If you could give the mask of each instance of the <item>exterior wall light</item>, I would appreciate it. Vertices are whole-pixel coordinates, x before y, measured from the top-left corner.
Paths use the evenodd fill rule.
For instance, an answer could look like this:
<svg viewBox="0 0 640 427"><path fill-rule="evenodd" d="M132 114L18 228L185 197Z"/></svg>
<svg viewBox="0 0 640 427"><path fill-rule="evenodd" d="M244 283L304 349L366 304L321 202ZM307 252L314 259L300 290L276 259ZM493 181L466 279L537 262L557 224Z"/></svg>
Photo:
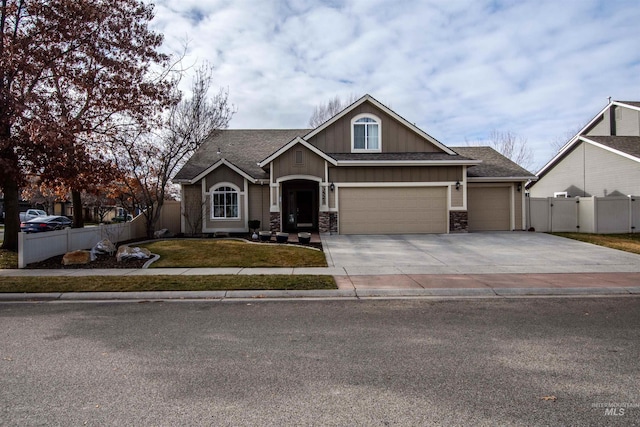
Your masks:
<svg viewBox="0 0 640 427"><path fill-rule="evenodd" d="M517 186L517 191L520 192L521 192L522 188L522 184L520 183L518 183Z"/></svg>
<svg viewBox="0 0 640 427"><path fill-rule="evenodd" d="M334 183L331 183L329 187L331 192L332 192L335 190L335 186Z"/></svg>
<svg viewBox="0 0 640 427"><path fill-rule="evenodd" d="M459 192L460 187L460 183L458 180L455 185L456 190L458 190Z"/></svg>

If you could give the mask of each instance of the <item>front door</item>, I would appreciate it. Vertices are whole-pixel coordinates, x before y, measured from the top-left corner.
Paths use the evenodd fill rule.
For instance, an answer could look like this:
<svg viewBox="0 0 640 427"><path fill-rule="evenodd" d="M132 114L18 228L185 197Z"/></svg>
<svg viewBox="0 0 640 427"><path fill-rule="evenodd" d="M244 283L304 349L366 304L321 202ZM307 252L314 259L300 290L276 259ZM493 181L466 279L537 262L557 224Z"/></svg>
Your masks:
<svg viewBox="0 0 640 427"><path fill-rule="evenodd" d="M283 188L285 196L283 202L283 210L285 214L283 221L283 227L285 231L294 232L304 230L313 230L317 229L318 195L318 184L310 181L296 181L284 182Z"/></svg>

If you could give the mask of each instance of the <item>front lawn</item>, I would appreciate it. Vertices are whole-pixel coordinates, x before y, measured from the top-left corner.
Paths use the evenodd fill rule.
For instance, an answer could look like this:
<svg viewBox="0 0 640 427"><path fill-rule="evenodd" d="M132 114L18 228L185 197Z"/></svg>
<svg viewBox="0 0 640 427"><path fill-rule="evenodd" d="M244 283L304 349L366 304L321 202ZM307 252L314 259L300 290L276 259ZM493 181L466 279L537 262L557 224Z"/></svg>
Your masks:
<svg viewBox="0 0 640 427"><path fill-rule="evenodd" d="M636 234L600 234L578 233L551 233L551 234L576 240L594 244L606 247L620 250L637 254L640 254L640 233Z"/></svg>
<svg viewBox="0 0 640 427"><path fill-rule="evenodd" d="M18 256L17 252L7 251L9 250L0 249L0 269L13 269L17 268L18 264Z"/></svg>
<svg viewBox="0 0 640 427"><path fill-rule="evenodd" d="M143 244L139 246L147 248L153 253L160 255L160 259L152 264L150 268L182 267L186 268L257 267L326 267L327 265L324 253L318 250L285 244L274 244L254 243L236 240L172 239Z"/></svg>
<svg viewBox="0 0 640 427"><path fill-rule="evenodd" d="M7 293L88 292L110 292L159 291L203 291L226 290L301 290L338 289L332 276L320 275L230 275L191 276L157 275L159 276L97 276L75 277L68 276L60 277L0 277L0 293Z"/></svg>

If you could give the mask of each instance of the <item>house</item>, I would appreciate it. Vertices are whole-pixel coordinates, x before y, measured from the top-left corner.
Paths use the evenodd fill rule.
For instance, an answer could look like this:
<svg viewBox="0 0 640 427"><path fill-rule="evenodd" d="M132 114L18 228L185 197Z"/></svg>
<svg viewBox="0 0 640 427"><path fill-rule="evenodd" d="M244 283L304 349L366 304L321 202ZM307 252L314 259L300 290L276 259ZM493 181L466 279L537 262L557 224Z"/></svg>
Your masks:
<svg viewBox="0 0 640 427"><path fill-rule="evenodd" d="M370 96L366 95L315 129L267 130L222 130L211 136L186 163L172 181L181 185L182 211L182 231L188 234L224 232L248 232L248 220L260 220L262 230L294 232L312 230L345 234L441 233L490 230L521 230L526 228L522 214L524 210L524 183L536 177L488 147L448 147Z"/></svg>
<svg viewBox="0 0 640 427"><path fill-rule="evenodd" d="M612 101L572 138L564 146L538 173L538 180L529 185L530 197L588 197L593 196L600 197L640 195L640 102Z"/></svg>

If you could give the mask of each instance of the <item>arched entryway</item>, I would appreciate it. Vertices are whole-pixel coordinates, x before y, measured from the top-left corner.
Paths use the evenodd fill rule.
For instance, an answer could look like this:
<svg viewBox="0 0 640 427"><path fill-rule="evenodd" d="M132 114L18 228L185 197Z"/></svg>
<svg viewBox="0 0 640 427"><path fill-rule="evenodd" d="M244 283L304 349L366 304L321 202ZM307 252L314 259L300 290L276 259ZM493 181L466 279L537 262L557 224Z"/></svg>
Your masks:
<svg viewBox="0 0 640 427"><path fill-rule="evenodd" d="M283 230L288 232L307 231L314 231L318 230L319 195L319 183L314 181L304 180L291 180L282 182L282 226Z"/></svg>

